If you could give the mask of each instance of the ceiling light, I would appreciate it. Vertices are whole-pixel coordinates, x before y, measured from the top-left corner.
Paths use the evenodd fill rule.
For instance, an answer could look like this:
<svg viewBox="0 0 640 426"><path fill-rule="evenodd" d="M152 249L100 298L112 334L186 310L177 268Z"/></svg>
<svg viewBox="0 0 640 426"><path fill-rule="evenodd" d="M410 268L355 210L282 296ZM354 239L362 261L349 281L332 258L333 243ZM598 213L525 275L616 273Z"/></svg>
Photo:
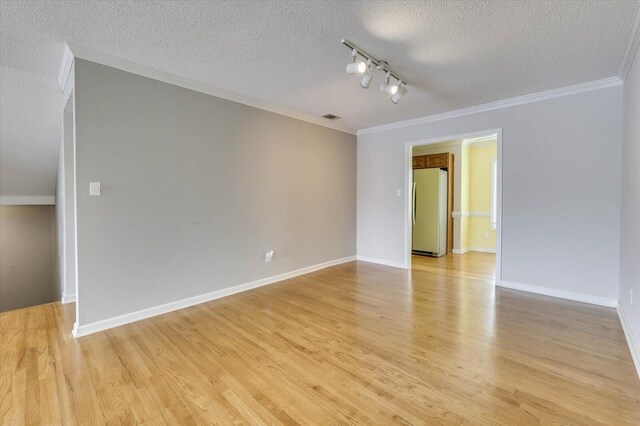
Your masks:
<svg viewBox="0 0 640 426"><path fill-rule="evenodd" d="M372 63L370 59L367 62L367 73L362 77L360 85L364 88L369 88L370 84L373 79L375 75L376 70Z"/></svg>
<svg viewBox="0 0 640 426"><path fill-rule="evenodd" d="M383 71L386 75L386 80L380 86L380 91L390 94L393 103L397 104L400 100L407 92L407 82L391 69L387 62L376 58L361 49L344 38L341 43L351 49L352 55L352 62L345 67L348 74L364 74L361 79L360 83L363 88L369 88L372 81L375 76L376 71ZM392 84L390 81L392 76L398 83ZM357 60L360 57L367 61Z"/></svg>
<svg viewBox="0 0 640 426"><path fill-rule="evenodd" d="M391 73L387 72L386 77L386 81L380 85L380 91L393 95L395 95L398 90L398 85L390 83L390 74Z"/></svg>
<svg viewBox="0 0 640 426"><path fill-rule="evenodd" d="M391 97L392 103L397 104L400 100L407 92L407 90L405 86L402 81L399 81L399 86L396 93Z"/></svg>
<svg viewBox="0 0 640 426"><path fill-rule="evenodd" d="M346 66L346 72L349 74L361 74L365 72L367 67L366 63L363 61L357 61L357 50L353 48L352 55L353 61Z"/></svg>

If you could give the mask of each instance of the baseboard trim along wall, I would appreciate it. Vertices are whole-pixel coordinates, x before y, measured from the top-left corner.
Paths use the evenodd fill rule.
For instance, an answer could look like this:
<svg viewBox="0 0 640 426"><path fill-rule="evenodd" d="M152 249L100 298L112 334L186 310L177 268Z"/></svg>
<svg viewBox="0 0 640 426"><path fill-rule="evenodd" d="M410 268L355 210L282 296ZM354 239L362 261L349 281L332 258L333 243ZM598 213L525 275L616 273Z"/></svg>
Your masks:
<svg viewBox="0 0 640 426"><path fill-rule="evenodd" d="M621 304L618 304L617 309L618 315L626 338L639 379L640 377L640 346L638 346L638 341L636 340L631 327L629 324Z"/></svg>
<svg viewBox="0 0 640 426"><path fill-rule="evenodd" d="M495 254L496 253L496 249L492 248L472 247L467 247L469 248L459 249L452 249L453 254L464 254L470 251L476 252L491 253Z"/></svg>
<svg viewBox="0 0 640 426"><path fill-rule="evenodd" d="M326 268L356 260L356 255L343 258L337 259L314 265L289 272L223 289L149 308L84 325L74 325L73 334L76 338L152 317L199 304L228 296L245 291L275 283Z"/></svg>
<svg viewBox="0 0 640 426"><path fill-rule="evenodd" d="M75 294L71 294L69 295L63 294L62 298L61 299L61 303L64 304L75 302L76 298Z"/></svg>
<svg viewBox="0 0 640 426"><path fill-rule="evenodd" d="M615 299L612 299L596 296L545 287L526 284L502 280L498 282L498 286L506 288L528 292L548 296L586 303L608 307L617 307L619 302Z"/></svg>
<svg viewBox="0 0 640 426"><path fill-rule="evenodd" d="M374 263L382 265L387 266L398 268L406 269L406 267L404 263L385 260L381 259L358 255L356 260L370 263Z"/></svg>

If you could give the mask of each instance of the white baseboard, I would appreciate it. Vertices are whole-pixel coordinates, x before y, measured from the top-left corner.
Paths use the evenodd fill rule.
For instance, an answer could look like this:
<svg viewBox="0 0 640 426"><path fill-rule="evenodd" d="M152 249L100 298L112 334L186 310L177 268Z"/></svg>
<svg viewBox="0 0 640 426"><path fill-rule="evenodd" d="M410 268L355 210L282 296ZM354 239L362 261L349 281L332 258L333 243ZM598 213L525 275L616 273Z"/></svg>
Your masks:
<svg viewBox="0 0 640 426"><path fill-rule="evenodd" d="M71 303L75 302L76 298L75 294L71 294L69 295L63 294L62 298L61 299L61 303L64 304Z"/></svg>
<svg viewBox="0 0 640 426"><path fill-rule="evenodd" d="M497 283L498 286L547 296L555 297L575 301L609 307L618 307L618 302L616 299L612 299L596 296L545 287L502 280Z"/></svg>
<svg viewBox="0 0 640 426"><path fill-rule="evenodd" d="M476 252L491 253L495 254L497 249L493 248L472 247L467 247L469 248L459 249L454 249L451 251L455 254L464 254L470 251Z"/></svg>
<svg viewBox="0 0 640 426"><path fill-rule="evenodd" d="M640 346L638 346L638 342L633 334L632 328L628 322L627 318L624 312L623 306L619 303L617 307L617 311L629 348L639 379L640 377Z"/></svg>
<svg viewBox="0 0 640 426"><path fill-rule="evenodd" d="M491 253L495 254L496 253L496 249L495 248L491 248L473 247L469 247L468 250L471 251L476 252Z"/></svg>
<svg viewBox="0 0 640 426"><path fill-rule="evenodd" d="M383 259L373 258L365 256L358 255L356 260L360 261L379 264L382 265L394 267L398 268L407 269L405 265L403 263L399 262L385 260Z"/></svg>
<svg viewBox="0 0 640 426"><path fill-rule="evenodd" d="M243 284L184 299L145 309L92 323L81 325L75 324L73 334L76 338L141 320L199 304L271 284L288 279L313 272L322 269L356 260L356 255L343 258L337 259L314 265L289 272Z"/></svg>

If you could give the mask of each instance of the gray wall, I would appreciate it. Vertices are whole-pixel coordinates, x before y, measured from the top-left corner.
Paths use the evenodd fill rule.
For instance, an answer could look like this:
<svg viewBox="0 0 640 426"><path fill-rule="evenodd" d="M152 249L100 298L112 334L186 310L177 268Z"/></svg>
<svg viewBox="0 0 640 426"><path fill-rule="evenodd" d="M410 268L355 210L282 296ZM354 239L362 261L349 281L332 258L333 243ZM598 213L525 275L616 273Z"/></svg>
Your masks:
<svg viewBox="0 0 640 426"><path fill-rule="evenodd" d="M617 300L619 276L620 175L622 87L613 87L569 96L375 133L358 135L358 255L403 264L403 246L404 205L407 201L404 191L405 143L499 128L503 128L503 189L502 280ZM395 190L403 188L403 197L396 197Z"/></svg>
<svg viewBox="0 0 640 426"><path fill-rule="evenodd" d="M56 224L56 244L54 268L55 274L55 291L52 297L56 300L61 300L64 292L65 280L66 259L65 246L65 204L64 200L65 194L65 188L64 175L65 171L64 156L64 141L61 141L60 146L56 184L56 194L54 211Z"/></svg>
<svg viewBox="0 0 640 426"><path fill-rule="evenodd" d="M55 258L55 221L53 205L1 205L0 210L0 311L6 311L40 304L52 302L57 291L54 287L56 283L54 262Z"/></svg>
<svg viewBox="0 0 640 426"><path fill-rule="evenodd" d="M64 297L63 301L71 301L75 296L76 288L76 283L75 279L76 273L75 216L74 169L74 155L73 106L69 106L64 112L63 130L64 138L63 142L64 146L64 162L65 166L64 171L64 207L65 243L64 247L65 253L64 259L65 265L65 282L63 287Z"/></svg>
<svg viewBox="0 0 640 426"><path fill-rule="evenodd" d="M75 91L79 326L89 323L340 258L355 255L356 203L356 140L354 136L78 59L75 63ZM102 196L89 197L89 181L102 182ZM263 257L266 250L275 249L273 263L265 263Z"/></svg>
<svg viewBox="0 0 640 426"><path fill-rule="evenodd" d="M622 199L621 222L621 238L620 253L621 257L620 280L620 302L635 338L635 353L640 356L640 207L640 62L640 54L636 53L635 59L624 83L623 120L622 165ZM634 295L632 305L630 294L632 288ZM640 363L640 358L635 360ZM640 370L640 364L636 365Z"/></svg>

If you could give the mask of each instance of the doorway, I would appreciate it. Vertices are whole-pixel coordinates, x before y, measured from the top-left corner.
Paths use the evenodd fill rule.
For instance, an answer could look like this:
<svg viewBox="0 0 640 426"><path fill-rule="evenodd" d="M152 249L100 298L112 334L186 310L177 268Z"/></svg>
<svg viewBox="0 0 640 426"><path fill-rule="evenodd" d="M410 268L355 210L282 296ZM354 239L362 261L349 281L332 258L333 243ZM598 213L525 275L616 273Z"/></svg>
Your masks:
<svg viewBox="0 0 640 426"><path fill-rule="evenodd" d="M495 265L495 282L501 279L502 143L502 129L482 131L407 143L405 147L405 179L408 196L405 206L405 267L411 270L413 262L420 263L420 267L463 267L467 264L482 265L484 271L491 265ZM446 251L442 242L446 234ZM421 193L418 186L423 188Z"/></svg>

